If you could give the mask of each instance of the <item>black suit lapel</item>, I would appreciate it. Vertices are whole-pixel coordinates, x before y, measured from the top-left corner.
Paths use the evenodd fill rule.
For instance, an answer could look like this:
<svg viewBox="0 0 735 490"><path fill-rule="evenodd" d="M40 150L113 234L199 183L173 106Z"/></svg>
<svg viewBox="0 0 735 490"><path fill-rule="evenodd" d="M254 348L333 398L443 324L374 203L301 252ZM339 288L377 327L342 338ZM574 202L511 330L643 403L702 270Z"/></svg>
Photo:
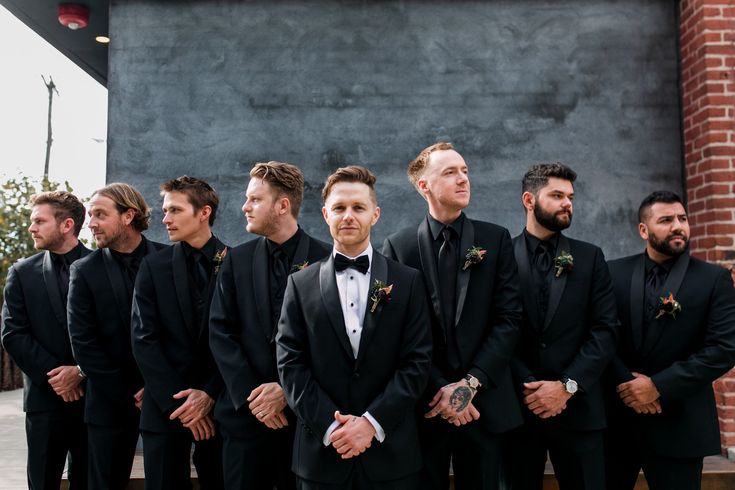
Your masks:
<svg viewBox="0 0 735 490"><path fill-rule="evenodd" d="M154 244L154 243L149 240L144 236L142 236L142 238L146 243L146 251L145 255L153 254L153 253L157 252L157 250Z"/></svg>
<svg viewBox="0 0 735 490"><path fill-rule="evenodd" d="M472 266L463 271L465 256L468 250L474 246L474 227L470 219L466 218L462 226L462 235L460 238L460 248L459 263L460 267L458 271L457 284L457 290L458 294L455 321L455 325L459 324L466 296L471 275Z"/></svg>
<svg viewBox="0 0 735 490"><path fill-rule="evenodd" d="M256 301L256 308L261 327L266 338L270 340L273 332L269 289L269 266L270 258L268 252L265 238L260 238L254 250L252 267L253 271L252 279L253 283L252 285L254 294Z"/></svg>
<svg viewBox="0 0 735 490"><path fill-rule="evenodd" d="M517 263L521 287L523 292L522 296L523 307L526 314L527 321L535 326L539 315L536 300L536 292L533 285L532 274L530 268L530 261L528 256L527 245L525 236L522 232L519 236L514 239L514 255Z"/></svg>
<svg viewBox="0 0 735 490"><path fill-rule="evenodd" d="M428 222L428 218L425 218L418 227L417 236L419 256L424 276L428 278L431 301L437 319L442 323L441 305L439 295L439 281L436 261L434 257L433 240Z"/></svg>
<svg viewBox="0 0 735 490"><path fill-rule="evenodd" d="M47 292L54 314L61 325L66 326L66 319L65 310L62 299L50 252L46 251L43 258L43 264L42 268L44 281Z"/></svg>
<svg viewBox="0 0 735 490"><path fill-rule="evenodd" d="M338 339L349 359L355 359L350 342L346 332L336 280L333 254L327 260L320 262L319 281L320 291L323 304Z"/></svg>
<svg viewBox="0 0 735 490"><path fill-rule="evenodd" d="M376 328L380 323L380 316L384 305L383 301L379 303L374 312L371 312L373 301L368 296L367 305L363 322L363 327L358 350L357 363L358 367L364 355L364 351L372 337ZM374 250L371 265L371 274L370 281L369 296L376 281L380 281L387 286L387 261L385 257Z"/></svg>
<svg viewBox="0 0 735 490"><path fill-rule="evenodd" d="M556 277L554 269L554 276L552 278L546 317L544 321L543 329L546 329L549 325L558 307L565 288L568 272L563 271L559 277ZM556 257L563 251L571 253L569 241L565 236L560 234L558 242Z"/></svg>
<svg viewBox="0 0 735 490"><path fill-rule="evenodd" d="M666 297L671 293L676 298L688 268L690 257L687 253L680 256L669 273L666 280L659 293L659 297ZM676 321L671 315L664 315L663 317L653 320L650 325L644 343L644 352L647 354L655 346L669 322Z"/></svg>
<svg viewBox="0 0 735 490"><path fill-rule="evenodd" d="M181 313L184 319L185 325L192 336L195 334L194 321L193 323L194 313L189 286L188 271L185 254L181 241L173 245L173 256L172 261L174 284L176 295Z"/></svg>
<svg viewBox="0 0 735 490"><path fill-rule="evenodd" d="M630 319L631 331L634 347L636 351L641 349L643 342L643 327L642 323L643 319L644 288L645 278L645 255L641 254L635 261L631 277L630 288Z"/></svg>
<svg viewBox="0 0 735 490"><path fill-rule="evenodd" d="M306 263L308 266L309 237L306 233L302 233L301 237L299 239L292 263L291 272L295 272L299 270L299 266Z"/></svg>
<svg viewBox="0 0 735 490"><path fill-rule="evenodd" d="M223 244L220 240L215 237L215 254L213 258L206 294L205 305L203 316L200 322L199 321L198 334L201 338L202 333L208 331L207 327L209 319L209 314L212 298L216 284L216 275L223 259L227 251L227 246ZM215 259L220 256L220 260L218 263Z"/></svg>
<svg viewBox="0 0 735 490"><path fill-rule="evenodd" d="M120 318L122 324L129 324L130 320L128 317L131 300L129 297L125 281L122 275L123 273L117 264L109 248L103 248L102 253L103 261L108 278L112 287L113 294Z"/></svg>

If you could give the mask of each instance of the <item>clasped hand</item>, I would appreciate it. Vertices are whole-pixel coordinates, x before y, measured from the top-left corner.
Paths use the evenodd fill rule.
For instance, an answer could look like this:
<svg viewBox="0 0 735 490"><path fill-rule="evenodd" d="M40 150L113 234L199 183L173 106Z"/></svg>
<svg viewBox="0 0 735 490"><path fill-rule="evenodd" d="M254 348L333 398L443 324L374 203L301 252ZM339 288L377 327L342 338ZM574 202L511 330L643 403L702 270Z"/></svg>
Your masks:
<svg viewBox="0 0 735 490"><path fill-rule="evenodd" d="M474 397L476 392L470 388L465 380L463 380L449 384L439 389L429 404L431 410L425 414L425 418L432 418L438 415L448 422L458 427L479 419L480 413L472 403Z"/></svg>
<svg viewBox="0 0 735 490"><path fill-rule="evenodd" d="M559 415L566 408L566 404L572 395L566 391L563 384L558 381L544 381L525 382L523 392L524 398L524 402L529 410L534 414L544 419Z"/></svg>
<svg viewBox="0 0 735 490"><path fill-rule="evenodd" d="M364 417L359 417L352 415L343 415L337 410L334 415L335 419L340 425L332 433L329 438L330 442L337 452L341 455L342 459L348 459L362 454L365 450L371 446L372 440L376 433L376 431L372 424Z"/></svg>
<svg viewBox="0 0 735 490"><path fill-rule="evenodd" d="M58 366L47 373L48 378L48 382L56 394L62 398L66 402L70 402L80 400L84 395L84 388L80 385L83 379L79 374L79 369L75 366Z"/></svg>
<svg viewBox="0 0 735 490"><path fill-rule="evenodd" d="M215 429L213 420L209 414L214 404L214 400L204 391L190 388L179 392L173 395L174 399L185 399L184 403L169 416L170 420L179 419L183 426L190 429L196 441L205 440L213 437L215 433Z"/></svg>
<svg viewBox="0 0 735 490"><path fill-rule="evenodd" d="M634 379L617 386L616 390L621 399L626 405L637 413L642 414L659 414L663 411L660 402L660 394L650 377L633 371Z"/></svg>
<svg viewBox="0 0 735 490"><path fill-rule="evenodd" d="M247 399L249 403L248 407L253 415L261 422L271 429L279 429L288 426L288 422L284 412L284 410L287 404L284 391L278 383L274 382L262 384L255 388L250 394Z"/></svg>

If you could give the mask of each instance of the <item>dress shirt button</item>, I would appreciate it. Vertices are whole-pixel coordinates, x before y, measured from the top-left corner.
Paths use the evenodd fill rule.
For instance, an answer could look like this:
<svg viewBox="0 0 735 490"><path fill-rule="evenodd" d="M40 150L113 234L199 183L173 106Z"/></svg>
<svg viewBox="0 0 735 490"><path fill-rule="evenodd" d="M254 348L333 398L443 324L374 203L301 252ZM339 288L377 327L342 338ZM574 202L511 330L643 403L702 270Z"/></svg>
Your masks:
<svg viewBox="0 0 735 490"><path fill-rule="evenodd" d="M355 371L353 374L353 379L359 379L360 375L359 372Z"/></svg>
<svg viewBox="0 0 735 490"><path fill-rule="evenodd" d="M354 279L353 278L353 276L350 276L350 280Z"/></svg>
<svg viewBox="0 0 735 490"><path fill-rule="evenodd" d="M350 303L350 306L353 307L354 307L354 303Z"/></svg>
<svg viewBox="0 0 735 490"><path fill-rule="evenodd" d="M546 344L542 342L541 344L540 342L540 347L541 349L545 349L546 348Z"/></svg>
<svg viewBox="0 0 735 490"><path fill-rule="evenodd" d="M356 329L352 329L354 330L351 332L356 333Z"/></svg>

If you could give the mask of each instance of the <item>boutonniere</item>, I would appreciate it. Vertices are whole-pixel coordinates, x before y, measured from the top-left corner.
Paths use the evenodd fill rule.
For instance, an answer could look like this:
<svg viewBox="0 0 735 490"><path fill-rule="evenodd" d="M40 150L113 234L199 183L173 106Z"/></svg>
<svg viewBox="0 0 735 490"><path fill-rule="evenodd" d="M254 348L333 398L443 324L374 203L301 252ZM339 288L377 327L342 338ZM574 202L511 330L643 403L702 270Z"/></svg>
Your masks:
<svg viewBox="0 0 735 490"><path fill-rule="evenodd" d="M676 314L682 311L682 307L680 303L674 298L673 293L670 292L668 298L660 297L659 310L655 318L658 319L666 314L671 315L675 320Z"/></svg>
<svg viewBox="0 0 735 490"><path fill-rule="evenodd" d="M556 278L560 277L562 273L568 273L573 271L574 267L573 260L573 256L569 252L562 250L556 258L554 259L555 275Z"/></svg>
<svg viewBox="0 0 735 490"><path fill-rule="evenodd" d="M371 294L370 299L372 301L372 305L370 311L373 314L379 304L384 301L389 302L391 297L391 293L393 286L392 284L387 286L383 282L379 280L375 280L374 284L371 290Z"/></svg>
<svg viewBox="0 0 735 490"><path fill-rule="evenodd" d="M217 274L222 263L227 253L228 249L229 248L225 247L224 248L216 253L213 259L214 268L213 269L213 274Z"/></svg>
<svg viewBox="0 0 735 490"><path fill-rule="evenodd" d="M469 248L465 256L465 262L462 268L463 271L467 270L470 267L479 263L483 261L487 252L484 248L478 246L474 246Z"/></svg>
<svg viewBox="0 0 735 490"><path fill-rule="evenodd" d="M306 260L298 264L294 264L292 267L290 272L292 273L300 271L304 269L310 264Z"/></svg>

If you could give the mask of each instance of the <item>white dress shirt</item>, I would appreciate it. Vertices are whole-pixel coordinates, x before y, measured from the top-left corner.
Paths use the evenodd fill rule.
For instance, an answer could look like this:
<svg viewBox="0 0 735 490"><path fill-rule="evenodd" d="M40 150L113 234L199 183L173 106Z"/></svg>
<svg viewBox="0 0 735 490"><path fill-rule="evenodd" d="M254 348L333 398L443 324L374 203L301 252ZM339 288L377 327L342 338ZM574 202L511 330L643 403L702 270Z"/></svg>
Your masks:
<svg viewBox="0 0 735 490"><path fill-rule="evenodd" d="M350 259L355 259L361 256L366 255L370 261L370 267L364 275L352 267L335 273L343 317L347 335L349 339L354 358L357 359L364 319L369 299L373 247L369 243L367 248L361 253L354 257L346 256ZM375 437L379 442L383 442L385 435L381 425L366 411L363 416L372 424L376 431ZM339 425L336 419L326 431L323 440L325 447L330 444L329 439L332 433ZM336 257L337 250L333 248L332 257Z"/></svg>

